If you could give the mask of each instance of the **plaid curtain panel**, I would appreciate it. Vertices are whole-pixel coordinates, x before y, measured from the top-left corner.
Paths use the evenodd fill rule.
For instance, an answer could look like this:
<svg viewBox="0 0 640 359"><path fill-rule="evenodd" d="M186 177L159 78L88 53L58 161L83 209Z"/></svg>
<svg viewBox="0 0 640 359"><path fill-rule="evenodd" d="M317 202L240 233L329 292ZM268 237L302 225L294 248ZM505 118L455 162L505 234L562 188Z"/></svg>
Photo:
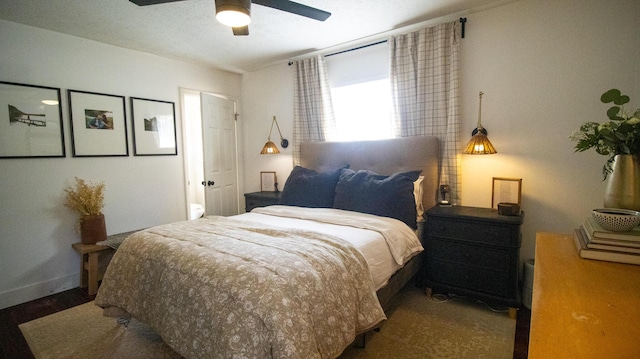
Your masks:
<svg viewBox="0 0 640 359"><path fill-rule="evenodd" d="M461 150L459 142L460 128L459 81L459 44L460 24L455 21L389 38L391 71L390 77L393 100L393 113L397 136L402 137L431 135L439 137L440 142L441 160L438 183L450 185L451 201L460 202L461 171L459 163Z"/></svg>
<svg viewBox="0 0 640 359"><path fill-rule="evenodd" d="M309 142L329 141L335 138L336 130L336 124L331 99L331 94L324 57L319 55L295 62L294 107L293 158L293 165L300 165L300 143Z"/></svg>

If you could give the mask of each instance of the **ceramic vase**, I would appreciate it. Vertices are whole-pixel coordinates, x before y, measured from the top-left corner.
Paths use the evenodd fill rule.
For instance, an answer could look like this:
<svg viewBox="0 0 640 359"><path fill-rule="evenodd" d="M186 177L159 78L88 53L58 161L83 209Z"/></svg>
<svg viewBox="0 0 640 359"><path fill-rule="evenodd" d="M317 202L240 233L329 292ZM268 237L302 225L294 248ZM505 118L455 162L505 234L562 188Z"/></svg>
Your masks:
<svg viewBox="0 0 640 359"><path fill-rule="evenodd" d="M104 214L97 215L88 215L82 216L80 220L80 224L81 242L84 244L94 244L100 241L106 240L107 236L106 230L106 226Z"/></svg>
<svg viewBox="0 0 640 359"><path fill-rule="evenodd" d="M613 170L608 177L604 200L604 208L619 208L640 211L640 155L616 155L612 168Z"/></svg>

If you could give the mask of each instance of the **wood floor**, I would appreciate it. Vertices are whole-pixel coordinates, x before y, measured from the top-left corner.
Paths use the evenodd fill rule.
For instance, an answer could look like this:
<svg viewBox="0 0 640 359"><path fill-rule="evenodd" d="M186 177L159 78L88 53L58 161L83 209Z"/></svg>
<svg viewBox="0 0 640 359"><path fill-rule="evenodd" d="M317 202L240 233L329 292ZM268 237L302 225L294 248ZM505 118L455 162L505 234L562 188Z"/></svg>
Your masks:
<svg viewBox="0 0 640 359"><path fill-rule="evenodd" d="M23 359L34 358L18 327L19 324L52 314L93 300L94 296L89 296L84 289L76 288L67 291L49 296L29 302L0 310L0 350L1 358L10 359ZM528 309L522 308L518 310L513 359L527 359L528 349L530 318L531 313Z"/></svg>

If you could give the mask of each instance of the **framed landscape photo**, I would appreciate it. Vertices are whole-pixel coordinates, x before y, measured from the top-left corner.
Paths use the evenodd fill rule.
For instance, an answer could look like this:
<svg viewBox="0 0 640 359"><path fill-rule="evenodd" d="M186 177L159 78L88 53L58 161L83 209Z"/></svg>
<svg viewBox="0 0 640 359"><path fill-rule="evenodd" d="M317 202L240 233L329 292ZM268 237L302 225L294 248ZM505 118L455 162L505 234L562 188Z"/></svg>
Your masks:
<svg viewBox="0 0 640 359"><path fill-rule="evenodd" d="M134 155L139 156L166 155L177 155L176 134L175 107L173 102L147 99L131 97L132 124L133 132Z"/></svg>
<svg viewBox="0 0 640 359"><path fill-rule="evenodd" d="M7 82L0 82L0 158L26 158L49 157L65 157L64 133L63 129L60 88L55 88Z"/></svg>
<svg viewBox="0 0 640 359"><path fill-rule="evenodd" d="M276 172L274 171L262 171L264 172L260 172L261 178L261 191L271 192L275 192L276 190Z"/></svg>
<svg viewBox="0 0 640 359"><path fill-rule="evenodd" d="M521 203L521 191L522 179L516 178L493 177L492 188L492 209L498 209L498 203L514 203L520 205Z"/></svg>
<svg viewBox="0 0 640 359"><path fill-rule="evenodd" d="M125 108L125 100L124 96L113 95L73 90L68 90L70 118L73 148L73 157L129 156Z"/></svg>

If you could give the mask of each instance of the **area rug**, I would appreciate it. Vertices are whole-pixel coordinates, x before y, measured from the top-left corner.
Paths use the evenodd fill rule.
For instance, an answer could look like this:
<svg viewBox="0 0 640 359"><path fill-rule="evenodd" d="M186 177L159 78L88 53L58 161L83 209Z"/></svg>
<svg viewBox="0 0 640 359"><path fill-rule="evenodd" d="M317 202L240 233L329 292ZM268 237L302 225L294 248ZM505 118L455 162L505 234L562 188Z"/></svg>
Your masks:
<svg viewBox="0 0 640 359"><path fill-rule="evenodd" d="M401 293L388 315L388 320L381 325L380 331L367 334L365 349L349 347L339 359L388 358L457 358L489 358L493 359L512 358L516 321L509 318L506 312L495 311L480 303L464 298L427 298L423 291L408 285ZM103 317L101 309L90 302L85 304L19 325L34 356L39 359L52 358L181 358L178 354L172 351L152 329L132 319L126 329L113 318Z"/></svg>

